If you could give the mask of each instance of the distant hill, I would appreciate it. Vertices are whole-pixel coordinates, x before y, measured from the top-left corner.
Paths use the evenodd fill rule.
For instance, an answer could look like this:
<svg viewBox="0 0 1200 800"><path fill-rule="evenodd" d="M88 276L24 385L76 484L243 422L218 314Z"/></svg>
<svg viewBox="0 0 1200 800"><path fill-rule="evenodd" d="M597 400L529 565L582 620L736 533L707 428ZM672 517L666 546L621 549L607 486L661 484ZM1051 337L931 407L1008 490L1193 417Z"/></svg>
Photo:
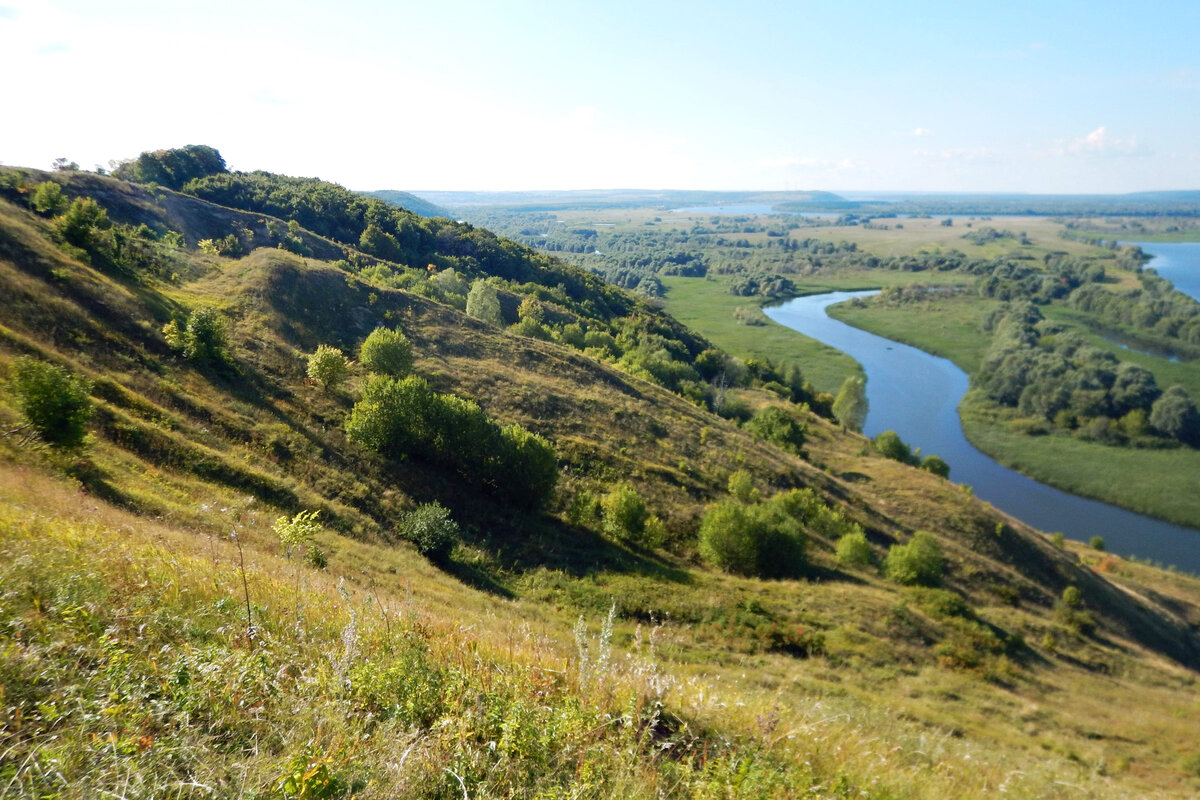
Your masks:
<svg viewBox="0 0 1200 800"><path fill-rule="evenodd" d="M787 204L799 206L848 207L854 205L836 194L820 191L802 191L782 192L614 189L610 190L518 191L422 191L417 193L428 201L449 207L496 206L529 210L557 210L572 208L660 207L664 209L698 206L737 205L760 205L773 206Z"/></svg>
<svg viewBox="0 0 1200 800"><path fill-rule="evenodd" d="M381 200L389 205L404 209L423 217L448 217L452 216L451 212L433 203L407 192L395 190L381 190L361 193Z"/></svg>
<svg viewBox="0 0 1200 800"><path fill-rule="evenodd" d="M923 193L889 192L853 192L846 195L863 215L907 214L1006 215L1041 216L1068 215L1072 216L1113 215L1146 216L1200 216L1200 191L1153 191L1125 194ZM808 210L785 203L781 208L792 210Z"/></svg>

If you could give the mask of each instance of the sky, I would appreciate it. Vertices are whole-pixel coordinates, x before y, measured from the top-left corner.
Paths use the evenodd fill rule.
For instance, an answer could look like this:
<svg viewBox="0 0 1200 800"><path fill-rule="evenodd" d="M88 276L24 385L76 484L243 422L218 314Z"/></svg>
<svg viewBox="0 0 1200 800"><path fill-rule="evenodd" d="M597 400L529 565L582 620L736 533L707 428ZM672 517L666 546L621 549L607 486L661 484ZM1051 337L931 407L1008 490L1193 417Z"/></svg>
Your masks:
<svg viewBox="0 0 1200 800"><path fill-rule="evenodd" d="M219 149L231 168L320 177L360 190L698 189L1094 193L1200 188L1200 2L1061 2L772 2L501 0L366 0L312 1L0 0L0 72L4 77L0 164L46 168L60 156L91 169L153 149L203 143Z"/></svg>

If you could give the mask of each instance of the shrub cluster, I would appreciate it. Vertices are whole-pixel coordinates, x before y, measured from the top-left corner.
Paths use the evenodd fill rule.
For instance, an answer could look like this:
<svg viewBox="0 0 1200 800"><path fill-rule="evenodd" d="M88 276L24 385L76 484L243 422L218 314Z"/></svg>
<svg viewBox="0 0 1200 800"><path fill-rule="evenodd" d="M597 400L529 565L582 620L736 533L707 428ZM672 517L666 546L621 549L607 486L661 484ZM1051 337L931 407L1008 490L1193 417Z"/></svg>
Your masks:
<svg viewBox="0 0 1200 800"><path fill-rule="evenodd" d="M403 538L413 543L419 552L432 560L444 560L460 537L460 527L450 516L450 511L436 501L420 505L416 509L405 514L400 525L400 533Z"/></svg>
<svg viewBox="0 0 1200 800"><path fill-rule="evenodd" d="M379 327L370 333L359 348L359 361L369 372L400 378L404 377L411 372L413 364L413 353L411 344L405 335L398 330Z"/></svg>
<svg viewBox="0 0 1200 800"><path fill-rule="evenodd" d="M87 423L92 413L92 404L89 396L90 386L86 381L75 377L62 367L27 357L20 357L14 364L11 385L17 396L20 409L31 427L43 441L55 447L72 448L83 444Z"/></svg>
<svg viewBox="0 0 1200 800"><path fill-rule="evenodd" d="M941 582L943 562L940 546L932 534L924 531L916 531L909 543L902 545L892 545L884 561L884 573L890 579L905 585L916 585L935 586Z"/></svg>
<svg viewBox="0 0 1200 800"><path fill-rule="evenodd" d="M538 507L552 494L558 476L555 451L546 440L516 424L502 426L489 419L476 403L453 395L434 393L423 378L412 376L401 379L376 374L368 382L359 401L354 407L346 424L349 437L362 445L392 456L413 456L452 468L466 480L494 491L519 504Z"/></svg>

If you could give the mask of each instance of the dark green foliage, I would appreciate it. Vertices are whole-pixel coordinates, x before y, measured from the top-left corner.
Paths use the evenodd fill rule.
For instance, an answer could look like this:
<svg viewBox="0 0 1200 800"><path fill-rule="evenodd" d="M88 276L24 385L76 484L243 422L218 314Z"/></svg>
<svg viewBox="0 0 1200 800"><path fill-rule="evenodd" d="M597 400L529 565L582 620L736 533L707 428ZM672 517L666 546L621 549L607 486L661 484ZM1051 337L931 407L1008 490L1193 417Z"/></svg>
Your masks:
<svg viewBox="0 0 1200 800"><path fill-rule="evenodd" d="M122 179L142 183L155 183L177 190L190 180L227 172L224 160L216 149L203 145L189 145L181 148L143 152L137 158L122 165L113 172L115 176Z"/></svg>
<svg viewBox="0 0 1200 800"><path fill-rule="evenodd" d="M601 501L605 532L623 540L637 541L643 533L649 513L643 499L635 489L628 484L621 484L606 495Z"/></svg>
<svg viewBox="0 0 1200 800"><path fill-rule="evenodd" d="M884 573L888 578L901 584L935 586L941 582L943 563L940 546L932 535L923 531L917 531L907 545L892 545L884 561Z"/></svg>
<svg viewBox="0 0 1200 800"><path fill-rule="evenodd" d="M423 504L414 510L405 514L400 526L400 535L415 546L421 554L433 560L442 560L446 558L461 535L458 524L451 518L449 510L436 501L431 503Z"/></svg>
<svg viewBox="0 0 1200 800"><path fill-rule="evenodd" d="M1099 536L1094 536L1089 539L1089 546L1094 549L1099 551L1103 551L1107 548L1104 539Z"/></svg>
<svg viewBox="0 0 1200 800"><path fill-rule="evenodd" d="M805 566L804 536L798 522L787 514L777 505L769 503L747 505L735 502L714 504L707 509L701 522L699 548L700 555L708 563L725 571L743 575L770 578L795 577Z"/></svg>
<svg viewBox="0 0 1200 800"><path fill-rule="evenodd" d="M794 454L801 454L805 439L805 427L784 410L776 406L766 406L745 423L745 428L753 433L758 437Z"/></svg>
<svg viewBox="0 0 1200 800"><path fill-rule="evenodd" d="M915 460L911 448L903 442L897 433L891 429L880 433L873 439L873 445L876 451L888 458L907 464L914 464Z"/></svg>
<svg viewBox="0 0 1200 800"><path fill-rule="evenodd" d="M1191 444L1200 444L1200 415L1195 404L1182 387L1172 386L1163 393L1153 404L1149 418L1150 425L1164 435Z"/></svg>
<svg viewBox="0 0 1200 800"><path fill-rule="evenodd" d="M515 423L514 423L501 429L503 455L501 467L510 485L522 493L513 499L516 504L531 507L537 507L545 503L553 494L558 478L557 456L553 447L547 440Z"/></svg>
<svg viewBox="0 0 1200 800"><path fill-rule="evenodd" d="M359 348L359 362L371 372L398 378L408 375L413 366L413 353L411 343L402 332L381 327L370 333Z"/></svg>
<svg viewBox="0 0 1200 800"><path fill-rule="evenodd" d="M920 464L921 469L928 471L943 478L948 478L950 473L950 467L947 462L938 456L931 454L923 459Z"/></svg>
<svg viewBox="0 0 1200 800"><path fill-rule="evenodd" d="M346 424L349 437L362 445L394 457L410 456L438 463L455 470L464 479L487 488L515 504L537 507L550 498L557 481L556 457L550 444L540 437L515 424L503 428L490 420L475 402L454 396L434 393L423 378L412 376L401 379L376 374L368 382L359 401L354 407Z"/></svg>
<svg viewBox="0 0 1200 800"><path fill-rule="evenodd" d="M170 322L163 328L163 333L169 346L178 351L189 360L200 363L229 363L231 358L228 352L228 339L224 321L214 308L204 306L193 310L182 325L177 321Z"/></svg>
<svg viewBox="0 0 1200 800"><path fill-rule="evenodd" d="M1046 323L1034 305L1016 302L993 319L994 338L976 380L990 398L1000 404L1017 407L1023 415L1052 422L1056 427L1079 431L1081 437L1112 445L1147 434L1148 425L1160 434L1187 443L1200 442L1200 414L1181 387L1161 394L1150 371L1132 364L1119 362L1112 354L1087 345L1081 336ZM1158 412L1159 425L1155 423L1155 408Z"/></svg>
<svg viewBox="0 0 1200 800"><path fill-rule="evenodd" d="M23 356L14 363L11 385L18 398L19 408L32 428L42 440L53 446L67 449L81 446L92 411L88 383L73 376L62 367Z"/></svg>

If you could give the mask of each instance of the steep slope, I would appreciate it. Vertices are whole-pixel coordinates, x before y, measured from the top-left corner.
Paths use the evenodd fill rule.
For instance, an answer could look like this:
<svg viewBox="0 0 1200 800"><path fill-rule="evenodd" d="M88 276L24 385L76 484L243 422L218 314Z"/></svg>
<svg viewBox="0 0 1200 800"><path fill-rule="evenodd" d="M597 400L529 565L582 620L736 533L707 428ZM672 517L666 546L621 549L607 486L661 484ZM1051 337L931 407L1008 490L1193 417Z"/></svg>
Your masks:
<svg viewBox="0 0 1200 800"><path fill-rule="evenodd" d="M7 465L6 505L76 526L94 497L138 514L104 511L106 538L126 525L146 548L161 534L180 548L215 548L233 525L251 551L256 579L294 568L264 554L279 547L269 525L278 515L319 508L332 573L402 604L406 576L420 579L423 611L435 621L439 665L451 664L456 624L475 628L498 667L537 660L576 677L571 701L621 716L609 700L577 692L585 661L566 657L573 619L614 610L618 642L631 645L636 623L667 619L671 638L658 655L683 689L661 695L677 721L643 728L652 739L677 748L719 741L738 745L730 754L799 782L803 773L831 792L840 775L872 796L984 796L1013 768L1040 774L1027 792L1055 796L1053 783L1086 762L1089 786L1108 793L1189 792L1179 761L1191 736L1195 721L1173 717L1171 705L1188 696L1200 658L1200 589L1196 582L1111 558L1102 562L1052 543L935 476L869 454L863 441L807 413L807 459L776 448L664 387L578 350L487 325L445 303L372 280L368 262L355 271L325 263L362 255L300 229L310 256L262 246L239 258L154 246L154 272L98 269L55 241L55 224L12 202L0 201L0 362L7 372L21 354L61 364L93 381L93 441L82 456L18 446L15 436L0 440L6 461L68 477L92 495L46 504L36 498L62 491ZM552 506L532 514L428 461L386 458L347 441L343 423L365 379L355 375L341 391L324 391L305 379L305 356L323 343L351 352L376 325L399 326L414 344L416 368L437 390L475 399L496 421L520 423L555 444L561 481ZM696 532L707 503L726 499L729 476L741 468L767 497L795 487L809 487L825 511L806 518L809 564L800 580L760 581L698 567ZM162 190L157 193L95 176L72 175L66 191L93 196L119 221L181 231L189 244L244 226L270 235L266 218ZM833 547L849 521L866 529L875 559L919 530L931 530L947 559L941 588L903 588L867 568L840 568ZM205 304L216 307L229 323L231 366L191 363L173 354L160 329L172 318ZM666 526L665 548L630 545L606 533L593 503L620 481L633 484ZM408 510L436 498L463 527L463 542L439 570L397 537ZM926 729L999 742L995 754L948 747L956 778L933 778L933 761L911 752ZM896 768L835 754L816 739L832 735L866 753L869 727L886 727L902 753ZM728 693L754 711L732 713L688 699L744 672ZM500 654L521 619L544 626L545 645ZM35 532L14 510L6 529L11 552L36 555ZM331 578L299 571L330 619L341 619ZM294 606L300 595L276 586L255 602L277 609ZM614 293L599 302L585 293L571 299L580 307L638 308ZM821 701L847 710L855 726L818 722ZM259 767L287 760L304 741L286 737ZM7 431L21 422L11 395L5 394L0 423ZM774 393L738 389L749 405L783 404ZM488 779L482 750L472 749L472 787ZM436 720L464 720L465 711L440 707ZM1095 765L1128 759L1111 780ZM1064 590L1078 588L1083 606L1064 606ZM273 618L275 641L287 640L285 617ZM1136 720L1124 719L1139 697L1151 697ZM188 562L186 584L194 587L203 565ZM342 621L313 640L328 648ZM371 778L382 795L387 784L381 765ZM407 722L429 737L433 720ZM806 732L796 740L775 736L776 729ZM794 771L809 758L817 772ZM38 580L58 580L50 565ZM642 749L644 765L662 765Z"/></svg>

